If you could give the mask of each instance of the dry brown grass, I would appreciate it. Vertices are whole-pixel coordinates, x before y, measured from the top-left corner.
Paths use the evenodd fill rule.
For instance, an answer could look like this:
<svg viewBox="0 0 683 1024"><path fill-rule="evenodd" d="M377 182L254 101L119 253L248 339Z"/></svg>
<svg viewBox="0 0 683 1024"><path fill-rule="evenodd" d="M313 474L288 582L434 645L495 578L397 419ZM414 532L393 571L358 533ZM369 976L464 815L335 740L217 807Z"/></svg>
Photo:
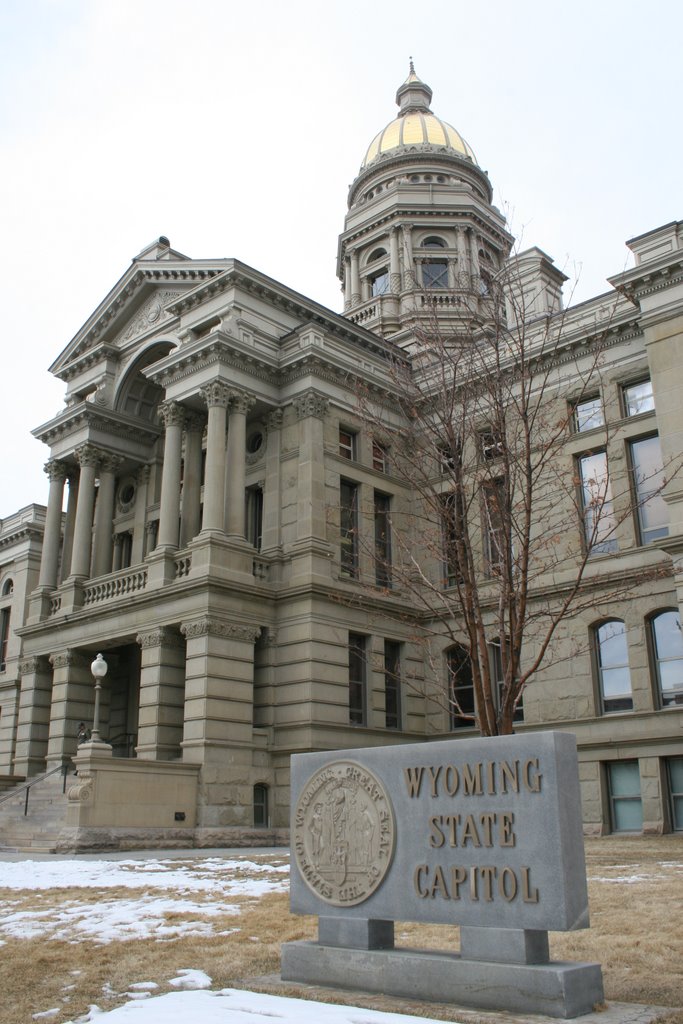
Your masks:
<svg viewBox="0 0 683 1024"><path fill-rule="evenodd" d="M226 914L210 918L215 932L238 929L229 935L171 940L137 939L100 945L90 941L69 942L40 939L8 939L0 951L0 989L3 993L3 1024L29 1024L33 1014L60 1006L60 1013L48 1019L56 1024L79 1017L94 1003L105 1010L126 1001L125 994L135 982L156 981L160 992L169 991L168 981L183 968L199 968L211 976L214 988L243 987L384 1009L470 1024L488 1024L501 1018L447 1006L319 990L278 982L280 943L317 935L315 919L290 916L286 894L271 894L258 900L227 897L226 902L240 905L240 917ZM680 918L683 903L682 840L674 838L647 839L636 838L592 840L586 844L591 906L591 930L550 936L554 959L595 960L602 963L607 1000L679 1007L683 1004L683 929ZM88 890L75 887L68 890L19 892L0 889L0 899L16 910L57 909L70 899L93 905L103 900L130 899L133 895L129 889ZM455 950L458 944L457 928L396 924L397 945ZM661 1017L661 1024L683 1024L683 1011ZM643 882L607 881L642 874L649 876ZM185 917L171 912L168 921ZM508 1015L506 1021L528 1020Z"/></svg>

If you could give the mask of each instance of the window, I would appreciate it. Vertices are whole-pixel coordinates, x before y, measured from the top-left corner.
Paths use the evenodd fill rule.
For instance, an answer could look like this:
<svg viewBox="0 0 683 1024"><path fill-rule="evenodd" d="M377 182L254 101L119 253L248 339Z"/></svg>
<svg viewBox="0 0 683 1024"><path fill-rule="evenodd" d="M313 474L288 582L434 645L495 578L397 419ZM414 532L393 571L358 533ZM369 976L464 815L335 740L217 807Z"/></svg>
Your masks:
<svg viewBox="0 0 683 1024"><path fill-rule="evenodd" d="M611 762L607 767L612 829L617 832L635 832L642 831L643 820L639 770L638 761Z"/></svg>
<svg viewBox="0 0 683 1024"><path fill-rule="evenodd" d="M388 457L388 449L384 445L377 441L373 441L372 451L373 465L373 469L383 473L387 473L389 468Z"/></svg>
<svg viewBox="0 0 683 1024"><path fill-rule="evenodd" d="M358 573L358 486L352 482L341 480L340 485L340 541L341 545L340 560L342 574L355 578Z"/></svg>
<svg viewBox="0 0 683 1024"><path fill-rule="evenodd" d="M444 289L448 288L448 266L446 260L437 260L435 259L423 262L422 267L422 284L424 289Z"/></svg>
<svg viewBox="0 0 683 1024"><path fill-rule="evenodd" d="M474 726L475 703L471 661L468 651L463 647L458 645L447 652L448 689L450 706L450 730Z"/></svg>
<svg viewBox="0 0 683 1024"><path fill-rule="evenodd" d="M389 272L385 269L374 275L369 278L370 284L371 294L373 297L383 295L389 293Z"/></svg>
<svg viewBox="0 0 683 1024"><path fill-rule="evenodd" d="M609 620L595 630L595 646L602 710L606 713L632 710L633 706L626 628L621 620Z"/></svg>
<svg viewBox="0 0 683 1024"><path fill-rule="evenodd" d="M575 432L584 432L604 425L604 416L602 404L600 396L594 396L594 397L583 399L575 403L572 408L573 424Z"/></svg>
<svg viewBox="0 0 683 1024"><path fill-rule="evenodd" d="M499 639L495 639L488 644L489 650L490 668L495 688L497 706L500 710L502 706L504 681L503 652L501 643ZM513 722L521 722L524 720L523 699L521 696L513 713Z"/></svg>
<svg viewBox="0 0 683 1024"><path fill-rule="evenodd" d="M672 828L676 831L683 831L683 758L669 758L667 761L667 775L668 777Z"/></svg>
<svg viewBox="0 0 683 1024"><path fill-rule="evenodd" d="M381 587L386 588L391 587L391 544L390 523L391 497L375 490L374 495L374 536L375 570L376 584Z"/></svg>
<svg viewBox="0 0 683 1024"><path fill-rule="evenodd" d="M653 654L655 659L657 682L661 707L669 707L683 704L683 637L678 611L670 610L654 616L650 621Z"/></svg>
<svg viewBox="0 0 683 1024"><path fill-rule="evenodd" d="M400 691L401 669L400 661L401 649L400 643L389 640L384 640L384 672L385 694L385 727L389 729L399 729L401 725L401 696Z"/></svg>
<svg viewBox="0 0 683 1024"><path fill-rule="evenodd" d="M366 724L366 636L350 633L349 640L349 724L362 726Z"/></svg>
<svg viewBox="0 0 683 1024"><path fill-rule="evenodd" d="M624 387L622 392L623 398L624 412L627 417L635 416L647 412L653 411L655 407L651 380L649 378Z"/></svg>
<svg viewBox="0 0 683 1024"><path fill-rule="evenodd" d="M458 546L459 533L463 527L463 517L457 515L456 495L451 493L443 496L441 503L441 527L442 533L445 586L450 587L457 586L462 579Z"/></svg>
<svg viewBox="0 0 683 1024"><path fill-rule="evenodd" d="M505 524L504 519L505 496L503 480L496 480L484 486L484 542L486 565L487 571L493 575L497 575L504 571L505 540L504 531Z"/></svg>
<svg viewBox="0 0 683 1024"><path fill-rule="evenodd" d="M342 457L352 461L356 460L356 434L340 426L339 431L339 453Z"/></svg>
<svg viewBox="0 0 683 1024"><path fill-rule="evenodd" d="M0 672L6 671L6 666L9 638L11 608L3 608L0 612Z"/></svg>
<svg viewBox="0 0 683 1024"><path fill-rule="evenodd" d="M14 588L13 579L9 578L11 579L6 580L2 588L2 597L14 595Z"/></svg>
<svg viewBox="0 0 683 1024"><path fill-rule="evenodd" d="M668 510L661 493L664 481L661 451L658 434L635 441L630 444L630 461L633 483L634 497L636 504L640 543L646 544L668 535Z"/></svg>
<svg viewBox="0 0 683 1024"><path fill-rule="evenodd" d="M445 241L437 236L428 236L421 244L421 248L436 249L442 249L446 247Z"/></svg>
<svg viewBox="0 0 683 1024"><path fill-rule="evenodd" d="M130 568L132 561L133 537L133 533L130 531L123 531L120 535L120 568L125 569Z"/></svg>
<svg viewBox="0 0 683 1024"><path fill-rule="evenodd" d="M491 429L487 429L479 432L478 436L480 456L483 461L491 461L499 457L503 454L504 446L500 433Z"/></svg>
<svg viewBox="0 0 683 1024"><path fill-rule="evenodd" d="M269 822L268 817L268 787L263 784L256 784L253 788L253 817L254 827L268 827Z"/></svg>
<svg viewBox="0 0 683 1024"><path fill-rule="evenodd" d="M579 458L580 495L583 512L585 542L590 554L604 554L618 550L617 539L612 535L616 525L613 509L606 454L602 451L584 455Z"/></svg>
<svg viewBox="0 0 683 1024"><path fill-rule="evenodd" d="M245 511L246 537L247 541L260 551L262 546L263 522L263 489L257 486L248 488L245 492L246 507Z"/></svg>

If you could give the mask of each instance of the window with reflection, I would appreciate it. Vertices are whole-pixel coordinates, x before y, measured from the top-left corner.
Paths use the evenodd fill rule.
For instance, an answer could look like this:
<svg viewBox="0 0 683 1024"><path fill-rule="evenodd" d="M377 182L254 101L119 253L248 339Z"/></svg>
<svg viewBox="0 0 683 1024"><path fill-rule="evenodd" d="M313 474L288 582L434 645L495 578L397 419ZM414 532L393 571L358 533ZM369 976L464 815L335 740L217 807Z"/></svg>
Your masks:
<svg viewBox="0 0 683 1024"><path fill-rule="evenodd" d="M661 449L658 434L629 443L630 461L636 507L639 537L641 544L646 544L669 535L669 518L668 509L661 492L664 484L664 476Z"/></svg>
<svg viewBox="0 0 683 1024"><path fill-rule="evenodd" d="M370 286L371 294L373 297L387 294L389 290L389 274L387 270L383 270L378 273L370 277Z"/></svg>
<svg viewBox="0 0 683 1024"><path fill-rule="evenodd" d="M503 661L503 646L498 638L488 644L490 668L496 696L497 706L500 710L503 702L505 677ZM513 722L520 722L524 721L523 699L521 696L513 713ZM509 640L506 640L506 647L509 652Z"/></svg>
<svg viewBox="0 0 683 1024"><path fill-rule="evenodd" d="M616 524L612 502L611 488L609 478L606 452L600 451L580 456L578 462L580 485L580 496L583 513L585 542L590 554L602 554L616 551L618 546L614 531Z"/></svg>
<svg viewBox="0 0 683 1024"><path fill-rule="evenodd" d="M627 634L624 622L620 620L610 620L599 626L595 631L595 654L598 673L602 712L607 713L633 710L632 690L628 654Z"/></svg>
<svg viewBox="0 0 683 1024"><path fill-rule="evenodd" d="M594 429L604 425L604 416L602 402L600 396L596 396L575 402L572 408L573 425L575 432L582 432Z"/></svg>
<svg viewBox="0 0 683 1024"><path fill-rule="evenodd" d="M648 378L641 381L625 386L622 391L624 410L625 415L629 417L639 415L643 413L653 411L655 407L654 402L654 398L651 380Z"/></svg>
<svg viewBox="0 0 683 1024"><path fill-rule="evenodd" d="M637 761L611 762L607 767L612 829L616 832L642 832L643 821L642 802L640 782L639 765Z"/></svg>
<svg viewBox="0 0 683 1024"><path fill-rule="evenodd" d="M659 701L662 707L683 706L683 637L679 613L674 610L668 610L651 618L650 627L659 696Z"/></svg>
<svg viewBox="0 0 683 1024"><path fill-rule="evenodd" d="M349 722L353 725L366 725L366 705L366 636L350 633L349 638Z"/></svg>
<svg viewBox="0 0 683 1024"><path fill-rule="evenodd" d="M450 730L474 726L475 705L474 688L471 661L469 653L464 647L457 645L447 652L448 687L450 710Z"/></svg>

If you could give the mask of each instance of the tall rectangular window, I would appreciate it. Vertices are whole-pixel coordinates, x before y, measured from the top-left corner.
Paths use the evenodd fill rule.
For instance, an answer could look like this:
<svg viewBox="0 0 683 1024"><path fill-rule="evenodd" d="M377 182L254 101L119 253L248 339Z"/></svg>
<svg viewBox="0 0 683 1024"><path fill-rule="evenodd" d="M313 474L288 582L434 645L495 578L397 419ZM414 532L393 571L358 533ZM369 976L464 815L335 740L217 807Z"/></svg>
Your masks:
<svg viewBox="0 0 683 1024"><path fill-rule="evenodd" d="M262 545L263 521L263 492L262 488L257 486L248 488L245 493L246 505L245 522L246 520L246 539L260 552Z"/></svg>
<svg viewBox="0 0 683 1024"><path fill-rule="evenodd" d="M600 396L582 399L574 403L572 407L573 424L575 432L584 432L604 425L604 415Z"/></svg>
<svg viewBox="0 0 683 1024"><path fill-rule="evenodd" d="M350 481L340 480L340 562L342 575L354 578L358 576L358 485Z"/></svg>
<svg viewBox="0 0 683 1024"><path fill-rule="evenodd" d="M642 832L643 818L639 766L637 761L621 761L608 764L608 780L611 814L611 821L613 832Z"/></svg>
<svg viewBox="0 0 683 1024"><path fill-rule="evenodd" d="M500 574L504 569L505 539L505 526L504 507L505 501L504 480L495 480L485 486L484 495L484 540L487 571L493 575Z"/></svg>
<svg viewBox="0 0 683 1024"><path fill-rule="evenodd" d="M640 539L643 545L668 535L669 516L667 507L661 493L664 482L661 448L658 435L650 436L630 443L630 460Z"/></svg>
<svg viewBox="0 0 683 1024"><path fill-rule="evenodd" d="M683 706L683 636L679 614L676 610L669 610L658 614L649 620L652 649L655 661L660 707Z"/></svg>
<svg viewBox="0 0 683 1024"><path fill-rule="evenodd" d="M373 469L379 472L386 473L388 472L388 449L378 441L373 441L372 458L373 456Z"/></svg>
<svg viewBox="0 0 683 1024"><path fill-rule="evenodd" d="M623 397L624 412L627 417L635 416L647 412L653 411L655 407L654 398L651 379L647 379L625 386L622 393Z"/></svg>
<svg viewBox="0 0 683 1024"><path fill-rule="evenodd" d="M422 267L422 284L425 289L444 289L448 288L448 266L446 260L433 260L423 262Z"/></svg>
<svg viewBox="0 0 683 1024"><path fill-rule="evenodd" d="M377 585L384 588L391 587L391 544L390 521L391 497L375 490L374 495L374 539L375 561L375 575Z"/></svg>
<svg viewBox="0 0 683 1024"><path fill-rule="evenodd" d="M498 709L501 708L503 702L505 677L503 663L503 652L500 640L496 639L489 643L489 654L491 671L495 688ZM521 696L513 713L513 722L520 722L524 721L523 700Z"/></svg>
<svg viewBox="0 0 683 1024"><path fill-rule="evenodd" d="M385 694L385 726L389 729L399 729L401 725L401 696L400 692L401 672L401 643L389 640L384 640L384 672Z"/></svg>
<svg viewBox="0 0 683 1024"><path fill-rule="evenodd" d="M595 653L597 664L602 712L607 713L633 710L633 703L626 626L622 620L609 620L597 628L594 633Z"/></svg>
<svg viewBox="0 0 683 1024"><path fill-rule="evenodd" d="M464 517L459 517L457 513L457 499L454 493L443 495L440 506L442 542L443 546L444 582L446 587L456 586L462 579L458 547L458 541L459 529L463 529Z"/></svg>
<svg viewBox="0 0 683 1024"><path fill-rule="evenodd" d="M667 761L667 769L671 810L672 828L676 831L683 831L683 757L669 758Z"/></svg>
<svg viewBox="0 0 683 1024"><path fill-rule="evenodd" d="M447 652L447 660L450 728L454 730L465 727L474 727L475 700L471 661L469 653L464 647L457 645Z"/></svg>
<svg viewBox="0 0 683 1024"><path fill-rule="evenodd" d="M365 725L367 713L366 708L366 637L355 633L349 633L349 722L353 725Z"/></svg>
<svg viewBox="0 0 683 1024"><path fill-rule="evenodd" d="M5 672L9 639L9 632L11 608L3 608L0 612L0 670Z"/></svg>
<svg viewBox="0 0 683 1024"><path fill-rule="evenodd" d="M602 554L617 551L617 541L613 533L616 523L612 502L611 488L609 478L606 452L601 451L581 456L578 461L580 484L580 495L583 513L585 542L591 554Z"/></svg>

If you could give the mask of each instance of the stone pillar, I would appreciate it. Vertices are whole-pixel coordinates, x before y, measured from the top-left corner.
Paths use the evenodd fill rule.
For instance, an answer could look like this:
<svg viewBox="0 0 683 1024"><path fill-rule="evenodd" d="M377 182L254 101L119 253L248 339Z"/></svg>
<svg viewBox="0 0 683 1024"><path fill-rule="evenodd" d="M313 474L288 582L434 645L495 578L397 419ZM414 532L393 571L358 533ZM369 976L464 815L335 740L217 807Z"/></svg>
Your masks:
<svg viewBox="0 0 683 1024"><path fill-rule="evenodd" d="M182 456L182 436L185 414L184 409L178 402L163 402L159 407L159 414L165 426L165 439L161 488L159 528L157 546L161 548L177 548L179 539L180 495L181 464Z"/></svg>
<svg viewBox="0 0 683 1024"><path fill-rule="evenodd" d="M479 247L479 238L473 231L469 232L471 272L472 276L477 288L480 275L480 270L479 255L478 251Z"/></svg>
<svg viewBox="0 0 683 1024"><path fill-rule="evenodd" d="M404 275L403 288L406 290L413 290L415 283L415 270L413 254L412 237L412 230L410 225L402 225L404 256Z"/></svg>
<svg viewBox="0 0 683 1024"><path fill-rule="evenodd" d="M351 252L350 260L351 268L351 299L352 305L356 305L360 303L361 299L361 294L359 268L359 261L358 252L355 250Z"/></svg>
<svg viewBox="0 0 683 1024"><path fill-rule="evenodd" d="M183 736L185 689L185 642L175 628L161 627L152 631L136 636L136 642L141 646L141 660L137 757L146 760L175 760L181 758L181 743Z"/></svg>
<svg viewBox="0 0 683 1024"><path fill-rule="evenodd" d="M68 493L64 532L60 578L63 581L70 575L77 503L79 482L78 474L73 470L69 470L67 478L68 484Z"/></svg>
<svg viewBox="0 0 683 1024"><path fill-rule="evenodd" d="M90 573L90 563L92 540L93 511L95 494L95 481L101 453L90 444L83 444L75 453L80 465L80 475L74 531L74 540L70 576L86 579Z"/></svg>
<svg viewBox="0 0 683 1024"><path fill-rule="evenodd" d="M459 288L469 288L469 278L470 274L465 233L465 229L461 227L456 229L456 245L458 257L457 284Z"/></svg>
<svg viewBox="0 0 683 1024"><path fill-rule="evenodd" d="M142 562L145 552L145 539L146 517L148 487L150 475L150 467L145 465L138 470L136 484L137 482L134 515L133 538L131 556L131 564L136 565Z"/></svg>
<svg viewBox="0 0 683 1024"><path fill-rule="evenodd" d="M112 528L113 524L116 472L120 466L122 461L118 456L104 455L101 462L99 478L100 482L98 498L95 513L94 545L93 556L93 570L92 575L96 577L109 573L112 569Z"/></svg>
<svg viewBox="0 0 683 1024"><path fill-rule="evenodd" d="M300 422L298 479L297 539L302 540L314 537L326 540L324 445L324 419L329 406L329 400L315 391L311 390L293 401Z"/></svg>
<svg viewBox="0 0 683 1024"><path fill-rule="evenodd" d="M254 403L254 398L244 393L232 392L230 398L227 450L227 464L226 511L225 519L227 535L244 539L245 531L245 494L246 472L246 419L248 411Z"/></svg>
<svg viewBox="0 0 683 1024"><path fill-rule="evenodd" d="M266 475L263 498L263 536L262 549L264 553L279 547L280 543L281 485L280 459L281 447L281 431L284 412L280 409L275 409L269 414L267 423L268 429L266 444Z"/></svg>
<svg viewBox="0 0 683 1024"><path fill-rule="evenodd" d="M15 774L29 776L41 774L46 770L46 763L50 722L52 683L52 669L46 657L29 657L19 662L19 673L21 677L21 687L17 726L16 751L14 761Z"/></svg>
<svg viewBox="0 0 683 1024"><path fill-rule="evenodd" d="M208 617L181 624L181 632L186 638L186 677L183 750L183 760L203 764L212 761L219 763L226 773L221 781L223 789L231 788L230 802L244 810L244 816L237 815L237 820L218 822L202 822L206 824L250 824L251 792L250 770L252 762L254 645L260 631L255 625L231 623ZM205 802L215 804L220 801L204 794Z"/></svg>
<svg viewBox="0 0 683 1024"><path fill-rule="evenodd" d="M149 520L145 526L145 554L148 555L153 551L156 545L156 539L158 532L158 520Z"/></svg>
<svg viewBox="0 0 683 1024"><path fill-rule="evenodd" d="M78 725L82 720L88 728L92 728L94 711L94 682L90 670L91 658L72 649L49 656L53 669L53 678L47 758L49 768L56 766L66 757L76 754ZM100 730L106 736L108 729L108 690L105 676L100 707Z"/></svg>
<svg viewBox="0 0 683 1024"><path fill-rule="evenodd" d="M397 295L401 289L401 281L399 251L399 230L396 226L390 233L390 292Z"/></svg>
<svg viewBox="0 0 683 1024"><path fill-rule="evenodd" d="M50 460L45 466L45 471L48 475L50 481L46 521L43 542L38 586L53 589L57 586L57 579L61 530L64 485L67 473L65 465L55 460Z"/></svg>
<svg viewBox="0 0 683 1024"><path fill-rule="evenodd" d="M202 415L190 412L186 416L185 453L183 485L182 490L182 510L180 543L183 548L199 533L201 526L200 514L201 506L201 482L202 438L205 419Z"/></svg>
<svg viewBox="0 0 683 1024"><path fill-rule="evenodd" d="M122 566L122 549L124 537L124 533L116 533L113 537L113 551L112 572L118 572Z"/></svg>
<svg viewBox="0 0 683 1024"><path fill-rule="evenodd" d="M224 516L226 457L225 435L226 431L226 411L230 395L230 389L220 381L215 381L202 389L201 393L208 406L207 450L202 527L202 532L213 531L224 532Z"/></svg>
<svg viewBox="0 0 683 1024"><path fill-rule="evenodd" d="M344 286L345 310L350 308L352 304L351 266L350 259L348 255L345 257L344 268Z"/></svg>

